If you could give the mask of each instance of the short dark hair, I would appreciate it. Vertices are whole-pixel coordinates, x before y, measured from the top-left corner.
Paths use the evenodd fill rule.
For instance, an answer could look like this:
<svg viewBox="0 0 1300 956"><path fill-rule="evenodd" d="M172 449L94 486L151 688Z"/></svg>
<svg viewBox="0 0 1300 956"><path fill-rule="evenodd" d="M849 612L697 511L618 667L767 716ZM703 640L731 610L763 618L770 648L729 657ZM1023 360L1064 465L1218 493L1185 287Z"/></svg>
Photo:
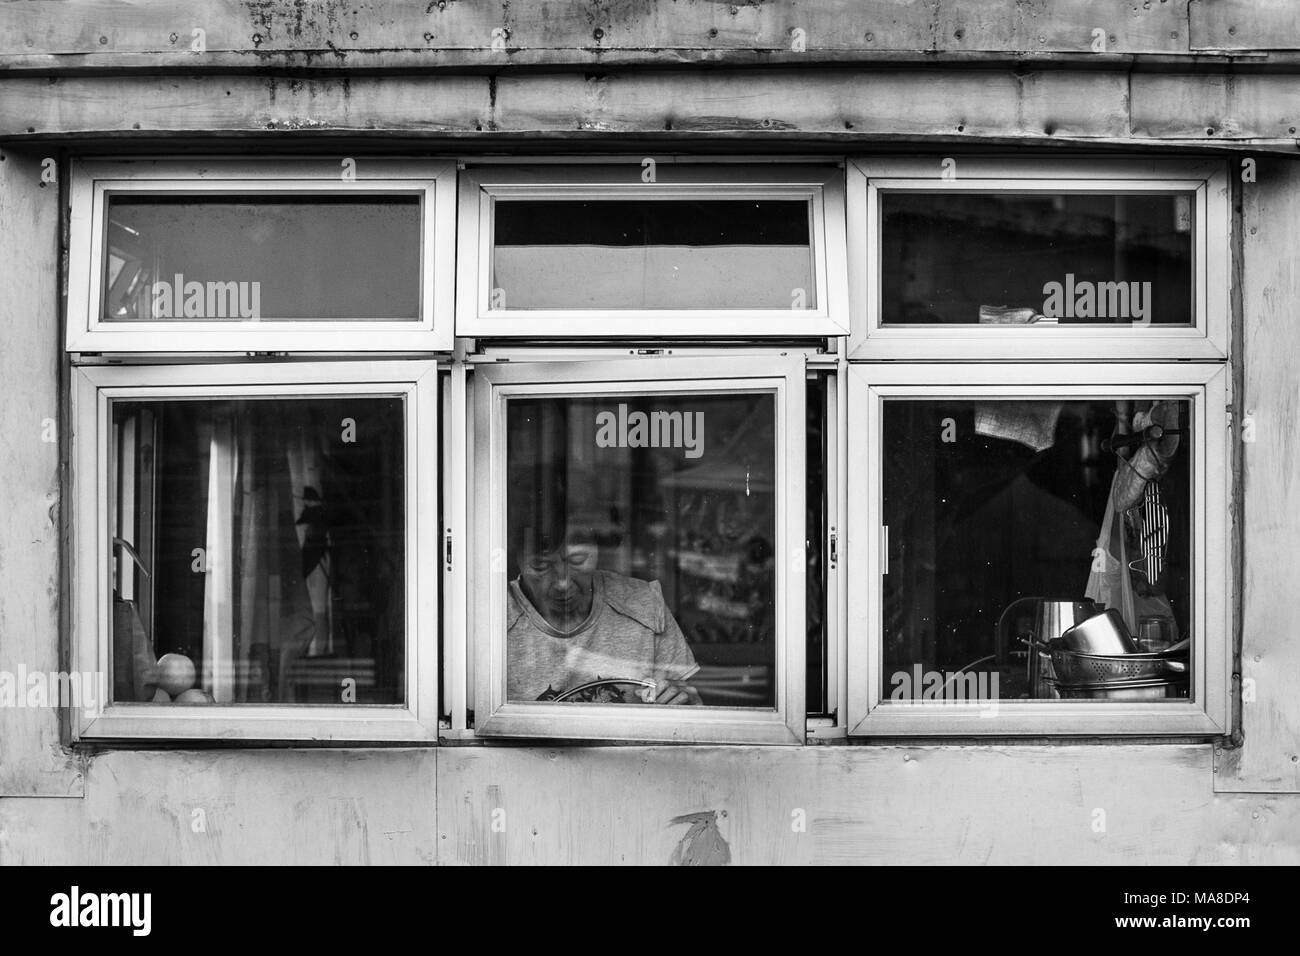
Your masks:
<svg viewBox="0 0 1300 956"><path fill-rule="evenodd" d="M517 565L522 555L557 551L566 544L597 544L597 539L590 513L572 508L564 479L552 475L535 475L533 483L515 482L507 492L507 514L509 557L512 565Z"/></svg>
<svg viewBox="0 0 1300 956"><path fill-rule="evenodd" d="M565 545L585 544L598 545L595 529L587 520L574 516L569 519L517 525L510 528L510 547L514 553L545 553L555 551Z"/></svg>

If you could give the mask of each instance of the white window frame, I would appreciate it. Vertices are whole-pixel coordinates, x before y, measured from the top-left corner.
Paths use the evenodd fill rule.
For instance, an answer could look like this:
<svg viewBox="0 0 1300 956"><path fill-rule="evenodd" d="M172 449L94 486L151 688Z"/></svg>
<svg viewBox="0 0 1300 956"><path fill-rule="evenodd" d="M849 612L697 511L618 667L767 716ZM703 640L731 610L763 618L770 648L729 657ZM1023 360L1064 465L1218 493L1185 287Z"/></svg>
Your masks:
<svg viewBox="0 0 1300 956"><path fill-rule="evenodd" d="M850 736L956 735L961 736L1177 735L1208 736L1230 733L1231 629L1229 614L1229 424L1227 412L1228 367L1214 363L965 365L854 364L849 371L850 414L858 423L849 433L848 464L849 483L850 577L865 584L849 587L848 725ZM1066 400L1141 397L1186 399L1192 402L1192 531L1191 698L1179 702L999 701L996 707L947 701L891 703L883 699L882 586L883 559L881 422L883 401L889 398L1008 399L1036 397Z"/></svg>
<svg viewBox="0 0 1300 956"><path fill-rule="evenodd" d="M448 350L452 347L455 292L455 166L447 161L407 161L358 157L350 168L345 160L209 160L73 161L70 182L71 219L66 347L69 352L138 353L244 353L256 351L312 353ZM110 195L192 195L197 201L224 195L275 196L313 194L337 196L415 195L421 198L420 309L418 320L327 319L222 321L184 319L123 322L103 320L101 313L107 202ZM356 179L344 180L344 174L353 171Z"/></svg>
<svg viewBox="0 0 1300 956"><path fill-rule="evenodd" d="M664 159L655 164L655 182L643 182L644 167L639 159L617 163L566 165L547 164L506 166L491 164L467 168L460 175L457 335L483 337L683 337L764 336L808 337L848 335L849 311L844 212L844 172L841 165L675 163ZM810 200L813 217L811 236L817 304L815 309L577 309L527 310L491 309L491 270L493 246L493 204L497 198L548 200L689 199Z"/></svg>
<svg viewBox="0 0 1300 956"><path fill-rule="evenodd" d="M933 156L921 159L851 159L847 171L849 248L854 316L848 354L850 359L1015 359L1019 360L1088 359L1224 359L1229 355L1230 207L1226 162L1213 160L1055 159L1048 157L1005 159ZM880 213L880 193L904 191L971 193L1024 192L1194 192L1195 199L1193 244L1194 324L1185 327L1040 324L1025 326L992 326L973 323L922 326L884 325L881 321L882 224Z"/></svg>
<svg viewBox="0 0 1300 956"><path fill-rule="evenodd" d="M398 397L404 401L405 539L405 703L400 705L196 705L96 702L72 710L72 733L81 740L135 739L348 742L435 742L438 728L438 535L437 366L433 361L343 361L326 363L256 363L158 366L92 365L72 368L72 583L71 644L74 671L106 674L112 687L111 618L112 569L109 554L111 400L177 400L207 398Z"/></svg>
<svg viewBox="0 0 1300 956"><path fill-rule="evenodd" d="M819 370L826 387L826 404L823 424L826 446L825 463L825 485L822 491L826 513L826 527L819 543L824 557L826 586L824 595L825 641L823 650L825 699L825 716L808 718L807 736L810 741L844 738L843 713L845 669L843 665L845 602L843 571L846 561L847 540L843 494L843 474L844 396L844 372L838 359L815 365L810 361L808 379L813 380L815 367Z"/></svg>
<svg viewBox="0 0 1300 956"><path fill-rule="evenodd" d="M803 744L805 737L805 476L804 459L806 380L802 354L741 357L645 358L628 360L483 364L474 369L472 387L473 427L470 574L474 583L469 627L473 639L475 736L689 743ZM777 478L776 505L776 561L776 691L773 709L643 705L563 704L506 700L506 491L504 483L506 401L511 398L584 395L710 394L759 390L775 392Z"/></svg>

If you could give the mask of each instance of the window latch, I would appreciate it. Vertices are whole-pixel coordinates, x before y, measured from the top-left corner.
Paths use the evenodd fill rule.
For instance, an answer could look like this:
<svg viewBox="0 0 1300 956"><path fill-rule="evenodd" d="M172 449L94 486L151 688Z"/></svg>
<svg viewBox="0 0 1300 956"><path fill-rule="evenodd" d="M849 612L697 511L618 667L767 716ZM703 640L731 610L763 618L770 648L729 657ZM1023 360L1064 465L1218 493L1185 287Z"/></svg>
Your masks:
<svg viewBox="0 0 1300 956"><path fill-rule="evenodd" d="M829 537L829 563L832 569L836 568L838 563L838 538L836 530L832 527Z"/></svg>
<svg viewBox="0 0 1300 956"><path fill-rule="evenodd" d="M445 532L445 569L451 572L453 564L453 541L451 531Z"/></svg>

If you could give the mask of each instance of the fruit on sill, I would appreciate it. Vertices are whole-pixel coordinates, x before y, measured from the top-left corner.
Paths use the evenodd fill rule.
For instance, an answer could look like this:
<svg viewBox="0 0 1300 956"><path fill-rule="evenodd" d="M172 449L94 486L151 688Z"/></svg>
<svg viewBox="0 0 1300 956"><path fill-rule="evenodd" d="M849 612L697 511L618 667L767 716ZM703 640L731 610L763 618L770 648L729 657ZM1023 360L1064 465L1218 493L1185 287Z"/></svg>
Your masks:
<svg viewBox="0 0 1300 956"><path fill-rule="evenodd" d="M185 654L169 653L162 656L158 662L158 686L173 698L193 687L197 676L194 663Z"/></svg>

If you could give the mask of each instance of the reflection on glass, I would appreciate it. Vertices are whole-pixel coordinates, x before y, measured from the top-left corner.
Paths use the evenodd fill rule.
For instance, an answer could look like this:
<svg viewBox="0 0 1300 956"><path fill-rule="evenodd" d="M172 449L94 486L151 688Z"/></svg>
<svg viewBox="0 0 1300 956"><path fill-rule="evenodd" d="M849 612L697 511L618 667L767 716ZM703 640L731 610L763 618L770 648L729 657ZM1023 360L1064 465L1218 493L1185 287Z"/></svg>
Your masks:
<svg viewBox="0 0 1300 956"><path fill-rule="evenodd" d="M769 393L717 395L600 396L510 400L508 404L507 524L508 528L507 679L509 700L774 707L775 627L774 397Z"/></svg>
<svg viewBox="0 0 1300 956"><path fill-rule="evenodd" d="M828 454L826 428L827 378L820 377L808 379L806 394L806 523L805 527L806 579L806 709L809 715L829 716L827 696L827 627L828 557L826 544L830 530L827 509L826 479Z"/></svg>
<svg viewBox="0 0 1300 956"><path fill-rule="evenodd" d="M115 195L108 200L102 316L103 321L237 321L328 319L383 320L418 320L420 299L421 204L418 196L368 196L364 198L325 196L162 196Z"/></svg>
<svg viewBox="0 0 1300 956"><path fill-rule="evenodd" d="M884 694L885 700L1059 698L1095 700L1161 699L1187 695L1186 673L1132 659L1115 664L1068 658L1069 673L1057 673L1050 652L1033 653L1024 641L1058 639L1061 633L1041 633L1046 620L1042 602L1064 605L1082 621L1112 607L1139 651L1178 650L1177 641L1190 636L1190 406L1183 400L887 400L883 412L883 516L888 529L889 565L883 580Z"/></svg>
<svg viewBox="0 0 1300 956"><path fill-rule="evenodd" d="M807 200L497 200L494 208L493 309L813 309L817 308L810 234L811 210Z"/></svg>
<svg viewBox="0 0 1300 956"><path fill-rule="evenodd" d="M397 704L403 702L405 588L403 402L395 398L115 401L112 405L111 526L114 530L113 614L114 696L115 701L202 704Z"/></svg>
<svg viewBox="0 0 1300 956"><path fill-rule="evenodd" d="M1074 193L990 194L900 191L881 194L882 321L886 324L1126 324L1189 325L1193 319L1193 278L1194 196L1190 193L1116 194Z"/></svg>

